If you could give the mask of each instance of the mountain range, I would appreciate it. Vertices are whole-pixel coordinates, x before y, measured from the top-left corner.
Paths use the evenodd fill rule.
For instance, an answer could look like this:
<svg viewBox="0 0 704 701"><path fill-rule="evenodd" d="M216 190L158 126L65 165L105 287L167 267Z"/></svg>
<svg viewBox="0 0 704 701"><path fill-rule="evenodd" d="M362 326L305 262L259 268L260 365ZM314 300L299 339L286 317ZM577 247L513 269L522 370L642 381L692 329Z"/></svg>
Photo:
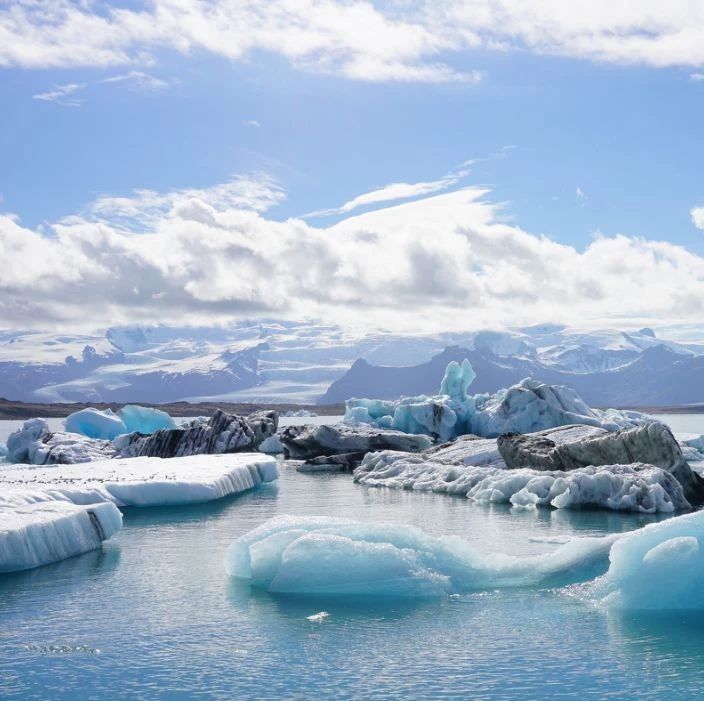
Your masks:
<svg viewBox="0 0 704 701"><path fill-rule="evenodd" d="M586 331L552 324L497 331L416 335L354 333L333 325L268 321L221 328L115 327L98 334L72 334L0 331L0 396L11 400L37 402L88 401L161 403L179 401L338 403L354 395L384 398L437 392L447 362L469 358L478 374L471 391L492 392L528 377L576 388L588 403L600 406L672 406L704 402L704 344L660 339L653 330L623 331L612 329Z"/></svg>

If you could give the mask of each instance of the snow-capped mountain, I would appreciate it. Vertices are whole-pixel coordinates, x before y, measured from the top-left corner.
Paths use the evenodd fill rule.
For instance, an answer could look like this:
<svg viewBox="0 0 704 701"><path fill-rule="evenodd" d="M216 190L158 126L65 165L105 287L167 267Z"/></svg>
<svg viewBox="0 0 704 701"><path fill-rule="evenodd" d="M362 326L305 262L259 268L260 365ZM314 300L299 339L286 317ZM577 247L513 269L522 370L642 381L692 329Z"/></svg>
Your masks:
<svg viewBox="0 0 704 701"><path fill-rule="evenodd" d="M668 403L704 401L704 377L700 380L696 370L704 360L704 345L660 339L650 328L630 333L609 329L588 332L551 324L500 331L414 335L352 333L334 325L269 321L222 328L122 327L94 335L0 332L0 396L15 400L52 402L61 401L173 402L177 401L338 402L350 396L390 396L397 393L435 392L449 355L466 353L479 370L475 391L489 391L529 376L575 386L593 403L634 404L636 395L645 402ZM654 363L658 369L658 377L641 377ZM670 378L669 387L660 387L666 376ZM680 375L687 378L682 388L678 384Z"/></svg>

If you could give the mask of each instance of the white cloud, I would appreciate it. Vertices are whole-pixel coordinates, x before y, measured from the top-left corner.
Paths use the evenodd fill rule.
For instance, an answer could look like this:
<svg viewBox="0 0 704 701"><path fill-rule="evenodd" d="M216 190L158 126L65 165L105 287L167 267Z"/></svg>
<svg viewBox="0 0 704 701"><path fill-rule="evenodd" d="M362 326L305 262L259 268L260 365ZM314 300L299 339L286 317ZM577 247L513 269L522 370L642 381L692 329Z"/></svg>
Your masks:
<svg viewBox="0 0 704 701"><path fill-rule="evenodd" d="M261 128L261 125L259 121L253 119L251 120L246 120L244 123L245 126L250 126L256 128Z"/></svg>
<svg viewBox="0 0 704 701"><path fill-rule="evenodd" d="M690 215L693 223L698 229L704 230L704 207L696 207L690 210Z"/></svg>
<svg viewBox="0 0 704 701"><path fill-rule="evenodd" d="M469 170L464 169L449 174L441 179L433 181L412 183L394 183L383 186L373 191L356 196L339 207L314 211L304 215L304 218L347 214L361 207L378 204L420 197L446 190L455 185L463 178L468 175ZM474 161L467 161L464 165L469 165Z"/></svg>
<svg viewBox="0 0 704 701"><path fill-rule="evenodd" d="M213 324L262 315L297 318L309 317L359 326L415 331L536 323L546 320L622 326L704 322L704 258L670 243L623 236L598 236L582 251L502 222L505 216L486 190L467 188L351 217L329 227L313 227L298 219L277 222L264 214L266 206L284 196L272 180L261 176L237 179L213 188L164 192L142 191L125 198L102 198L84 213L47 226L45 233L28 228L13 216L0 216L0 253L4 272L0 279L0 327L94 327L123 323Z"/></svg>
<svg viewBox="0 0 704 701"><path fill-rule="evenodd" d="M157 91L170 88L173 84L173 80L165 80L141 71L133 70L126 73L113 76L104 79L100 82L109 84L120 83L125 84L134 90L147 91Z"/></svg>
<svg viewBox="0 0 704 701"><path fill-rule="evenodd" d="M704 73L700 72L694 72L689 75L690 80L694 82L700 82L704 81Z"/></svg>
<svg viewBox="0 0 704 701"><path fill-rule="evenodd" d="M78 107L82 104L82 100L72 97L76 93L85 89L88 83L70 83L72 84L57 85L51 90L33 95L33 99L42 101L51 102L64 106Z"/></svg>
<svg viewBox="0 0 704 701"><path fill-rule="evenodd" d="M523 0L454 0L381 3L368 0L273 0L264 3L259 0L155 0L136 9L69 0L36 0L4 4L0 12L0 66L49 67L91 66L102 67L153 62L154 52L167 48L186 54L201 49L232 60L244 60L257 50L279 54L301 69L327 72L366 81L478 82L483 74L477 70L461 71L447 63L455 55L474 48L493 51L524 50L611 63L698 68L704 66L704 4L688 0L617 2L610 0L545 0L527 3Z"/></svg>

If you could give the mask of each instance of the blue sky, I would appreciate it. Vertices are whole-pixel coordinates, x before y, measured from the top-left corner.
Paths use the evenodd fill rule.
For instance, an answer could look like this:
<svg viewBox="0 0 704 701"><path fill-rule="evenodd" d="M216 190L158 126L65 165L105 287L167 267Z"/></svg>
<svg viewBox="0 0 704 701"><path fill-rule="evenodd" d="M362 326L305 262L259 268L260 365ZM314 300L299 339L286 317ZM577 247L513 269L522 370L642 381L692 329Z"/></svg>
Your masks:
<svg viewBox="0 0 704 701"><path fill-rule="evenodd" d="M18 213L29 226L71 214L101 194L127 195L133 188L166 189L210 186L235 173L263 170L274 175L288 191L287 200L270 214L280 219L336 205L390 182L437 179L466 159L487 158L510 145L503 158L476 163L464 183L490 186L495 199L507 203L506 212L522 227L581 247L597 230L675 241L704 254L702 235L692 224L689 209L704 198L700 166L704 159L704 83L691 80L686 70L605 66L566 58L472 52L461 60L486 72L481 84L373 84L297 71L278 58L262 54L242 64L207 55L186 58L165 54L152 74L177 84L158 91L100 82L116 70L5 70L0 75L3 126L0 147L6 167L0 172L0 188L6 209ZM78 93L79 108L31 98L55 86L84 82L90 85Z"/></svg>
<svg viewBox="0 0 704 701"><path fill-rule="evenodd" d="M492 209L492 221L584 251L598 235L609 238L618 235L677 245L697 257L683 265L699 285L699 257L704 255L704 234L693 223L692 210L704 203L700 165L704 160L704 81L701 74L704 15L687 3L675 2L670 10L650 2L635 11L626 3L575 3L568 14L556 0L527 6L514 0L449 1L445 15L429 14L423 3L272 2L263 9L249 2L199 4L192 0L118 3L57 1L42 4L44 15L17 1L0 10L0 99L2 103L0 138L0 208L26 231L56 239L56 224L67 217L84 225L118 226L122 220L94 204L102 198L132 198L135 190L197 193L222 215L225 205L206 192L236 176L269 178L279 194L258 209L271 227L311 212L337 208L357 197L395 183L436 183L450 175L449 184L430 188L411 200L468 186L489 190L481 196ZM305 218L306 225L325 231L351 212ZM165 211L148 225L167 230L172 215ZM353 209L356 214L397 204L392 200ZM245 303L230 291L213 303ZM148 320L161 310L134 312ZM645 316L628 309L620 317ZM65 311L61 324L77 313Z"/></svg>

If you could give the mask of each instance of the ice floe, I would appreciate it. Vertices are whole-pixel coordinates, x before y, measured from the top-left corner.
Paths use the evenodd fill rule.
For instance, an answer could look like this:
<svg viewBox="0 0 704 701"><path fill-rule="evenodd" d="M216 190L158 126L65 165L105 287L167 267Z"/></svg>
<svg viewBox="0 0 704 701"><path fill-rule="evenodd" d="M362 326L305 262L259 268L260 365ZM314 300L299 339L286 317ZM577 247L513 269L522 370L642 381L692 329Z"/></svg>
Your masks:
<svg viewBox="0 0 704 701"><path fill-rule="evenodd" d="M67 500L53 499L46 495L26 495L9 493L0 498L0 572L20 571L52 563L99 548L103 542L120 530L123 516L113 503L100 503L89 506L75 504Z"/></svg>
<svg viewBox="0 0 704 701"><path fill-rule="evenodd" d="M41 466L9 465L0 470L0 492L5 495L23 494L42 499L50 497L71 501L78 504L91 504L110 501L118 506L149 506L178 505L205 502L250 489L262 483L275 480L279 475L275 458L259 454L234 454L230 455L203 455L169 459L153 458L116 459L93 462L89 465L49 465Z"/></svg>
<svg viewBox="0 0 704 701"><path fill-rule="evenodd" d="M522 557L497 553L482 553L459 537L433 537L412 526L357 522L343 519L283 516L273 519L236 540L226 553L225 568L230 576L249 581L253 586L273 593L318 596L355 596L421 598L505 587L555 586L590 578L597 563L605 563L611 545L618 536L574 539L544 554Z"/></svg>

